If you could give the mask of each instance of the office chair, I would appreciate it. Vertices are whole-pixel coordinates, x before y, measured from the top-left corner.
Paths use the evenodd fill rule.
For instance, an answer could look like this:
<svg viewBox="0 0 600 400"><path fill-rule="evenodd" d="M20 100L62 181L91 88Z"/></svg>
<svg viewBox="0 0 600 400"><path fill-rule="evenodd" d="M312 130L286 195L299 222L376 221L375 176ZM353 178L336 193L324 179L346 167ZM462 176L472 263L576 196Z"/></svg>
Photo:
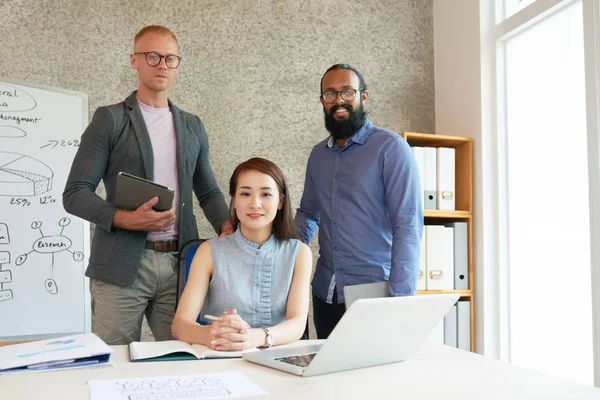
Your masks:
<svg viewBox="0 0 600 400"><path fill-rule="evenodd" d="M176 308L179 300L183 292L189 274L189 270L193 259L196 252L198 248L207 239L193 239L183 245L179 254L178 265L178 286L177 291ZM197 322L203 325L205 325L204 321L202 321L199 314Z"/></svg>

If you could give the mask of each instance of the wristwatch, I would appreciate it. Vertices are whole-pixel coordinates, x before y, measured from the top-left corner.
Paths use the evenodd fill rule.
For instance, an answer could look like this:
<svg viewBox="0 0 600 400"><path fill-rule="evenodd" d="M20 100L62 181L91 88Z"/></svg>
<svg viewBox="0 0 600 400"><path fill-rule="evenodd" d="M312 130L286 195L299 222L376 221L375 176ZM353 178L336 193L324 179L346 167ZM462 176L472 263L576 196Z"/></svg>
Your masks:
<svg viewBox="0 0 600 400"><path fill-rule="evenodd" d="M264 330L265 334L265 340L264 345L258 347L263 349L270 348L273 344L273 337L269 330L266 328L261 328Z"/></svg>

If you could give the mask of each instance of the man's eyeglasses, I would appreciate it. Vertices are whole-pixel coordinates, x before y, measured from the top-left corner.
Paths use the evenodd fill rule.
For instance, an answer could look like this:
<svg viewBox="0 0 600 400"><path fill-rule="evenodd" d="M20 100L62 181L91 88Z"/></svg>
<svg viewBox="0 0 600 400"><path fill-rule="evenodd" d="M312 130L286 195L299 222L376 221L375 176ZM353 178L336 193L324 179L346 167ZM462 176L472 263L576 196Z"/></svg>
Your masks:
<svg viewBox="0 0 600 400"><path fill-rule="evenodd" d="M165 59L165 63L167 67L171 69L175 69L179 66L181 59L179 56L171 54L163 56L155 52L136 52L132 54L138 55L140 54L145 55L146 62L150 66L156 66L160 64L163 58Z"/></svg>
<svg viewBox="0 0 600 400"><path fill-rule="evenodd" d="M354 100L357 92L364 90L362 89L357 90L353 89L344 89L340 91L329 91L322 93L321 97L325 103L333 103L337 100L337 95L340 94L343 101L349 102Z"/></svg>

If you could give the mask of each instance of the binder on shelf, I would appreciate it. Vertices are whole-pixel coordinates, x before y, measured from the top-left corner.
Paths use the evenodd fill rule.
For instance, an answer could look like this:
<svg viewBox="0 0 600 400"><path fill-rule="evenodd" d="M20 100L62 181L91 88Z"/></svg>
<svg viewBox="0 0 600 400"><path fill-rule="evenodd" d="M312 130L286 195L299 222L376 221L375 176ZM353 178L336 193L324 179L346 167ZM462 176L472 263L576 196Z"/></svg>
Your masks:
<svg viewBox="0 0 600 400"><path fill-rule="evenodd" d="M455 348L458 346L457 333L457 305L455 304L450 310L444 318L444 344Z"/></svg>
<svg viewBox="0 0 600 400"><path fill-rule="evenodd" d="M471 340L470 333L470 301L458 301L457 304L457 342L458 348L463 350L470 351L470 344Z"/></svg>
<svg viewBox="0 0 600 400"><path fill-rule="evenodd" d="M426 244L427 230L427 226L424 226L423 232L423 236L421 242L420 254L419 273L418 277L416 290L427 290L426 283Z"/></svg>
<svg viewBox="0 0 600 400"><path fill-rule="evenodd" d="M435 342L435 343L444 344L444 328L445 330L444 323L444 319L442 318L439 322L433 329L429 336L428 335L428 340Z"/></svg>
<svg viewBox="0 0 600 400"><path fill-rule="evenodd" d="M425 192L424 178L425 174L424 167L424 151L423 147L416 146L412 146L411 148L418 167L420 180L421 195L422 199L421 204L425 205Z"/></svg>
<svg viewBox="0 0 600 400"><path fill-rule="evenodd" d="M468 241L467 222L455 222L446 225L454 229L454 237L453 241L454 245L454 288L457 290L465 290L469 289L468 270Z"/></svg>
<svg viewBox="0 0 600 400"><path fill-rule="evenodd" d="M455 290L461 293L460 312L458 302L444 318L444 340L446 344L470 351L474 332L473 328L471 307L475 299L472 293L474 286L469 286L473 265L472 253L473 238L470 234L472 220L473 200L472 196L473 184L473 140L467 137L462 137L412 132L404 132L400 134L411 147L420 173L419 181L422 186L425 223L419 270L423 269L422 263L425 262L425 280L418 279L417 286L418 293L429 294L439 291ZM440 225L453 229L449 244L445 240ZM444 260L451 260L451 265L446 265ZM444 278L449 278L449 282L444 282Z"/></svg>
<svg viewBox="0 0 600 400"><path fill-rule="evenodd" d="M430 147L424 147L424 154L424 209L429 209L433 210L437 209L437 153L436 148Z"/></svg>
<svg viewBox="0 0 600 400"><path fill-rule="evenodd" d="M454 289L454 257L453 253L454 247L453 228L440 225L427 225L426 248L426 273L427 277L426 284L427 290L450 290Z"/></svg>
<svg viewBox="0 0 600 400"><path fill-rule="evenodd" d="M454 149L446 147L439 147L437 150L437 165L437 210L456 210L456 197L455 156L456 152Z"/></svg>
<svg viewBox="0 0 600 400"><path fill-rule="evenodd" d="M451 148L439 147L437 151L437 209L442 210L455 210L455 149Z"/></svg>

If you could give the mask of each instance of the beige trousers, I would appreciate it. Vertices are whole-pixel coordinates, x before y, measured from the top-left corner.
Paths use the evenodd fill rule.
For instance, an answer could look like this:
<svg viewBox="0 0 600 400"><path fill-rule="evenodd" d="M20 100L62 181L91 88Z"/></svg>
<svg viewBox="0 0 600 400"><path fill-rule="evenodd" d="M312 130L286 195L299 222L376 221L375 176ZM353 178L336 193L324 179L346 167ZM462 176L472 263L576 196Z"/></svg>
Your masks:
<svg viewBox="0 0 600 400"><path fill-rule="evenodd" d="M140 266L135 281L130 285L123 287L95 279L90 279L90 286L93 323L92 330L104 341L110 345L125 345L140 340L143 317L145 315L156 341L172 340L171 326L175 311L177 291L177 258L175 253L163 252L157 252L153 250L144 250Z"/></svg>

